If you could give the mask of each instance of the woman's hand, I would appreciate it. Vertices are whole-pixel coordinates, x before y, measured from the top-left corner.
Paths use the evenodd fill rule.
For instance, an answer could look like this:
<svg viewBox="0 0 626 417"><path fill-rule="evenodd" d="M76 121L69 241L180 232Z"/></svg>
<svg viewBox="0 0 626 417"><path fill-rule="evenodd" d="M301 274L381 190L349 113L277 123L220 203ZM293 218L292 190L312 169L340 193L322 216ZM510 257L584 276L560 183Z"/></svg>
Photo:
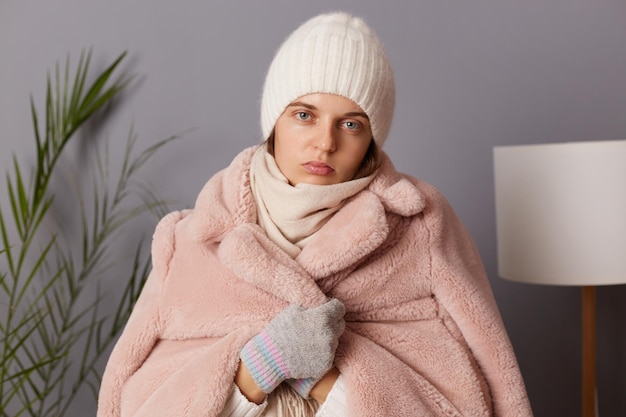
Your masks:
<svg viewBox="0 0 626 417"><path fill-rule="evenodd" d="M321 379L333 365L335 352L339 339L345 327L344 316L345 308L341 302L334 298L323 305L309 309L295 305L290 305L277 316L258 334L245 345L240 354L242 364L240 368L242 383L246 381L248 376L252 378L259 389L265 393L271 392L285 379L298 379L306 382L299 392L304 398L308 397L309 392L316 382Z"/></svg>
<svg viewBox="0 0 626 417"><path fill-rule="evenodd" d="M243 363L240 361L236 376L235 377L235 382L241 392L249 401L257 404L261 404L265 400L266 394L259 388ZM334 385L339 376L339 372L337 368L333 367L314 385L310 391L309 396L321 404L326 400L328 394Z"/></svg>
<svg viewBox="0 0 626 417"><path fill-rule="evenodd" d="M327 396L339 376L339 372L337 368L333 367L316 383L310 391L309 396L314 399L320 404L326 401Z"/></svg>
<svg viewBox="0 0 626 417"><path fill-rule="evenodd" d="M235 378L235 383L239 388L241 392L249 401L257 404L261 404L264 400L267 394L261 390L256 383L243 363L240 360L239 365Z"/></svg>

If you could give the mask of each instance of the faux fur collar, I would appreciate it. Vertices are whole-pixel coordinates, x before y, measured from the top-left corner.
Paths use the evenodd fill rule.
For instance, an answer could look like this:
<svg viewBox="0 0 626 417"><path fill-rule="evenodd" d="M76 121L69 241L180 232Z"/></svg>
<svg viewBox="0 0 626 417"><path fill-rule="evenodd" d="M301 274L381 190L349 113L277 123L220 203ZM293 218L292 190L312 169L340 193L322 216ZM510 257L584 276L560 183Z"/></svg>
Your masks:
<svg viewBox="0 0 626 417"><path fill-rule="evenodd" d="M383 153L383 163L376 177L368 187L350 199L316 235L305 247L295 260L301 266L315 279L344 269L379 246L387 237L389 230L386 213L392 213L407 217L420 213L425 208L425 199L408 178L397 172L387 155ZM256 208L250 188L249 172L250 162L256 147L252 147L245 150L235 157L230 166L217 174L204 186L197 199L195 207L189 219L189 230L196 240L204 242L223 240L226 234L235 229L253 230L256 226Z"/></svg>

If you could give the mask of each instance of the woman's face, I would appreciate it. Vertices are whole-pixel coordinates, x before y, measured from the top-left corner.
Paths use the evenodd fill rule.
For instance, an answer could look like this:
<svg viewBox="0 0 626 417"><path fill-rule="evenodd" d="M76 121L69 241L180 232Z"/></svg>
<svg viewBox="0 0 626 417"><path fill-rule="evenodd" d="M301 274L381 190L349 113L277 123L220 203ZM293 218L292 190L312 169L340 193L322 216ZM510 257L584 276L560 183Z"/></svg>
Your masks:
<svg viewBox="0 0 626 417"><path fill-rule="evenodd" d="M365 156L372 138L371 128L368 117L356 103L344 97L332 94L317 93L303 96L291 103L277 120L274 131L274 157L279 168L292 186L301 183L324 185L341 183L353 178Z"/></svg>

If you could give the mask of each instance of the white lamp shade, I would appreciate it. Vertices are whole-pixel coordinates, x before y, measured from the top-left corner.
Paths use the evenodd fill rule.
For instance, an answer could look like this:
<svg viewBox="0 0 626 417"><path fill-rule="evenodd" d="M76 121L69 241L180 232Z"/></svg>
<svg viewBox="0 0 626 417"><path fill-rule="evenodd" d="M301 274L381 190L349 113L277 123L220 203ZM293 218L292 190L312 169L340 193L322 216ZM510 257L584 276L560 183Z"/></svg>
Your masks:
<svg viewBox="0 0 626 417"><path fill-rule="evenodd" d="M493 149L494 162L498 265L499 276L506 279L537 284L564 285L605 285L626 283L626 140L513 146L500 146Z"/></svg>

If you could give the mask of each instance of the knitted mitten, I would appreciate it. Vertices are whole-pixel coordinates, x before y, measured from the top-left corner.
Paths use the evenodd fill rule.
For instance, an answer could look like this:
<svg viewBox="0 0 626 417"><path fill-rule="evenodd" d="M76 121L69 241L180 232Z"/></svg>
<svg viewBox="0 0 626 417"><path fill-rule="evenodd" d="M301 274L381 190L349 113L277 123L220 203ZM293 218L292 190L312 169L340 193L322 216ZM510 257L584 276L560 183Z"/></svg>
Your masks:
<svg viewBox="0 0 626 417"><path fill-rule="evenodd" d="M313 381L306 394L314 384L318 380L332 367L339 338L344 331L345 323L343 319L345 308L339 300L332 299L323 305L308 309L293 304L287 307L277 316L258 334L249 341L241 351L240 358L256 383L263 392L270 393L285 379L302 379L311 378Z"/></svg>
<svg viewBox="0 0 626 417"><path fill-rule="evenodd" d="M309 378L294 379L290 379L286 381L301 397L305 399L309 399L310 392L311 390L319 380L319 378L313 378L309 377Z"/></svg>

